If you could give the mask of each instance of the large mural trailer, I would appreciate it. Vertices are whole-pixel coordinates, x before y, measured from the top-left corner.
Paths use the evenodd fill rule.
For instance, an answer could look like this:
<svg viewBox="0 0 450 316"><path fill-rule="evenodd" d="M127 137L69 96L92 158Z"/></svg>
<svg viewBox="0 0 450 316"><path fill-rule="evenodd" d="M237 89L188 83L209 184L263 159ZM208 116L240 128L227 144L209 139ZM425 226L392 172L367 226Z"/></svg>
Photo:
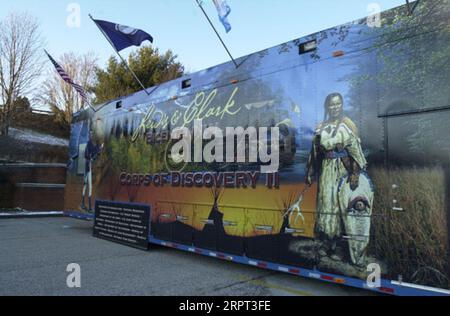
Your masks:
<svg viewBox="0 0 450 316"><path fill-rule="evenodd" d="M237 69L231 61L98 106L74 115L70 146L71 158L65 193L65 208L77 216L88 215L96 200L146 204L152 209L149 242L218 258L385 293L402 295L449 294L449 223L448 219L450 178L450 0L420 1L412 14L403 6L382 13L380 21L375 17L342 25L240 58ZM211 145L216 139L201 137L210 127L256 129L258 134L278 128L279 168L271 173L262 172L263 160L222 159L221 148ZM192 160L181 162L172 151L174 143L170 136L180 126L195 131L194 144L183 148L201 157L203 150L209 150L217 159L209 162ZM237 148L248 154L252 149L250 141L245 138L233 138L233 158L238 158ZM374 289L366 280L381 272L381 283Z"/></svg>

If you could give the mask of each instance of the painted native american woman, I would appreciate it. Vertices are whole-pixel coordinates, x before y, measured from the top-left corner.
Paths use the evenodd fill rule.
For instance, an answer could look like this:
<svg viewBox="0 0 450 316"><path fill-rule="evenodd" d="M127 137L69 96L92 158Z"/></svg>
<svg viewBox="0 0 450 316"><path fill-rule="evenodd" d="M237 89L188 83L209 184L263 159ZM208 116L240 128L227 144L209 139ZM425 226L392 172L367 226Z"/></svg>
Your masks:
<svg viewBox="0 0 450 316"><path fill-rule="evenodd" d="M373 188L369 178L365 172L367 162L362 149L357 127L350 118L344 116L343 107L344 103L342 95L334 92L327 97L324 105L325 109L325 119L316 129L311 152L307 166L306 184L311 186L314 176L318 175L317 214L315 231L318 238L322 242L319 251L319 257L327 256L335 260L342 260L335 248L340 240L348 240L350 258L352 263L362 267L365 263L365 253L369 242L373 197Z"/></svg>

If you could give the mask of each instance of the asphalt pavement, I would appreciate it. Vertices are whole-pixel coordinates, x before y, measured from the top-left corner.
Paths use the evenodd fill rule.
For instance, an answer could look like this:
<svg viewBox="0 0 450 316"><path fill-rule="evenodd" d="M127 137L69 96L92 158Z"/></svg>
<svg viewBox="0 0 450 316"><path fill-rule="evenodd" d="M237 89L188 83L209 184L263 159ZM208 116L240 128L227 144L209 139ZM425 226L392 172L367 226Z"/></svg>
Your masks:
<svg viewBox="0 0 450 316"><path fill-rule="evenodd" d="M53 296L66 295L70 296L85 295L151 295L174 296L345 296L375 295L366 291L266 270L166 248L152 246L149 251L142 251L92 237L92 223L68 218L37 218L35 219L0 219L0 295L49 295ZM66 281L70 273L65 270L70 263L77 263L81 269L81 288L68 288Z"/></svg>

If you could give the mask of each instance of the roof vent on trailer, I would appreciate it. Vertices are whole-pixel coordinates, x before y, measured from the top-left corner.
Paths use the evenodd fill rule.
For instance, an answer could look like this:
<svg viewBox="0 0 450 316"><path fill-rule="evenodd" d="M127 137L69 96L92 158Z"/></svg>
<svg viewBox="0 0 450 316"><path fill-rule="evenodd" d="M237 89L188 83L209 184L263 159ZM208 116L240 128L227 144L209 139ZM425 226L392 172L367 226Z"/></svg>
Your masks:
<svg viewBox="0 0 450 316"><path fill-rule="evenodd" d="M182 82L182 89L190 88L191 86L191 79L187 79L183 81Z"/></svg>
<svg viewBox="0 0 450 316"><path fill-rule="evenodd" d="M299 47L299 53L300 55L304 54L317 50L317 40L310 40L312 41L305 42L300 44Z"/></svg>

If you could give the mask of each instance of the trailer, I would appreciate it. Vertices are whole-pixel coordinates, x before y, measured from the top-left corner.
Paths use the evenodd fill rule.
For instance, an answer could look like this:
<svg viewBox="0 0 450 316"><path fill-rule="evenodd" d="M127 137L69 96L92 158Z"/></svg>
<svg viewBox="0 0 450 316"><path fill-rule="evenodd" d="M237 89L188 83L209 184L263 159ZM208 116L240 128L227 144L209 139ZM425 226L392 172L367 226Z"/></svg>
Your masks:
<svg viewBox="0 0 450 316"><path fill-rule="evenodd" d="M307 36L237 59L238 67L229 62L170 81L143 91L74 114L70 146L70 160L65 191L65 208L69 216L91 219L95 201L110 201L127 205L146 205L150 210L149 243L258 267L394 295L449 295L449 259L450 117L450 0L419 1L412 12L403 6L381 13L379 23L372 18L362 19Z"/></svg>

